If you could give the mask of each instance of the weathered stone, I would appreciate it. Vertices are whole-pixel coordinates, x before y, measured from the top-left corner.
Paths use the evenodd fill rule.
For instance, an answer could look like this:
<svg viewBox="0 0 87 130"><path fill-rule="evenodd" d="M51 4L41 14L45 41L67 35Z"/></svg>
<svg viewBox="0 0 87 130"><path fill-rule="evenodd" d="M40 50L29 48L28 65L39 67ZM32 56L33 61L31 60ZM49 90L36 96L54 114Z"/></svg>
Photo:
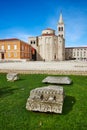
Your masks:
<svg viewBox="0 0 87 130"><path fill-rule="evenodd" d="M51 85L47 87L42 87L34 89L30 91L30 95L27 101L26 105L26 109L32 111L48 112L61 113L62 113L62 109L64 100L64 94L63 87L57 86L53 86Z"/></svg>
<svg viewBox="0 0 87 130"><path fill-rule="evenodd" d="M8 73L7 76L7 80L10 81L14 81L19 79L18 73Z"/></svg>
<svg viewBox="0 0 87 130"><path fill-rule="evenodd" d="M59 77L53 76L49 76L47 77L41 82L45 83L58 84L71 84L72 82L72 80L68 77Z"/></svg>

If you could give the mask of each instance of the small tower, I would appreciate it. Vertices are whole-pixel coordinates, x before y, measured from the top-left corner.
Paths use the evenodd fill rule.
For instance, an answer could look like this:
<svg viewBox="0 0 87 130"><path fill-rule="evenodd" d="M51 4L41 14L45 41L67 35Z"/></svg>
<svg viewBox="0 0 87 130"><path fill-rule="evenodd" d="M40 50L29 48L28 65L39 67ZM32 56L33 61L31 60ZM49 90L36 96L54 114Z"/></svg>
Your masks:
<svg viewBox="0 0 87 130"><path fill-rule="evenodd" d="M64 24L63 20L62 13L60 13L60 16L57 28L58 30L58 36L63 36L61 37L65 38L64 29Z"/></svg>

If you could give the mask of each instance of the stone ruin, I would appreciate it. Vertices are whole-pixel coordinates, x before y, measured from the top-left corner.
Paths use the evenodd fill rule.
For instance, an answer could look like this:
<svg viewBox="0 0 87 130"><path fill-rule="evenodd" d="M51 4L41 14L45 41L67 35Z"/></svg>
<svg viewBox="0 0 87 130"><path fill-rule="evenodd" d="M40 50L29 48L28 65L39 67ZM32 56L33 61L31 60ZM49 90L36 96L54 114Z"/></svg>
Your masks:
<svg viewBox="0 0 87 130"><path fill-rule="evenodd" d="M71 84L72 82L72 81L69 77L63 76L64 77L59 76L55 77L57 76L48 76L41 82L45 83L58 84Z"/></svg>
<svg viewBox="0 0 87 130"><path fill-rule="evenodd" d="M7 77L7 81L15 81L19 79L18 73L8 73L6 77Z"/></svg>
<svg viewBox="0 0 87 130"><path fill-rule="evenodd" d="M62 109L64 100L64 94L63 87L59 86L55 86L51 85L50 86L42 87L34 89L30 91L30 95L27 101L26 105L26 109L32 111L46 112L61 113L62 113Z"/></svg>

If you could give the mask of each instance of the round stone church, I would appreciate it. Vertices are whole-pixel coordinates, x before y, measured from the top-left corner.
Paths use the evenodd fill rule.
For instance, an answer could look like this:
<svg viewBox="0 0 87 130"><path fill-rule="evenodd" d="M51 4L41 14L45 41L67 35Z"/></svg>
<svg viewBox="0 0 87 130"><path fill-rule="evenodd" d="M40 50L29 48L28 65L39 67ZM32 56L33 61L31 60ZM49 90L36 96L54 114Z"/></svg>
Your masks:
<svg viewBox="0 0 87 130"><path fill-rule="evenodd" d="M32 60L43 61L61 61L65 60L65 43L64 28L64 24L62 16L62 14L60 14L59 22L58 23L57 30L58 34L56 36L55 32L56 31L50 28L46 28L45 30L43 30L41 35L36 37L29 37L28 42L29 40L29 43L32 47L31 53L32 51L32 57L31 55Z"/></svg>

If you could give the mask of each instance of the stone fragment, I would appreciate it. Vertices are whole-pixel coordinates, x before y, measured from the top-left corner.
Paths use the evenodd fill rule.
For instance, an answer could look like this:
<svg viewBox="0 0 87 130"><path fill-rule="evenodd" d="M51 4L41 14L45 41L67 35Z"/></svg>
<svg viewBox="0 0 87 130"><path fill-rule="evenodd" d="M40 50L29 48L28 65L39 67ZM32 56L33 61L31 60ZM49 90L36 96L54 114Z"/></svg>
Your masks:
<svg viewBox="0 0 87 130"><path fill-rule="evenodd" d="M7 81L14 81L19 79L18 73L8 73L6 77L7 77Z"/></svg>
<svg viewBox="0 0 87 130"><path fill-rule="evenodd" d="M42 82L45 83L58 84L71 84L72 82L72 80L68 77L63 77L59 76L61 77L51 76L46 77Z"/></svg>
<svg viewBox="0 0 87 130"><path fill-rule="evenodd" d="M62 109L64 100L64 94L63 87L50 85L51 86L42 87L34 89L30 91L30 95L27 101L26 105L26 109L32 111L47 112L62 113Z"/></svg>

